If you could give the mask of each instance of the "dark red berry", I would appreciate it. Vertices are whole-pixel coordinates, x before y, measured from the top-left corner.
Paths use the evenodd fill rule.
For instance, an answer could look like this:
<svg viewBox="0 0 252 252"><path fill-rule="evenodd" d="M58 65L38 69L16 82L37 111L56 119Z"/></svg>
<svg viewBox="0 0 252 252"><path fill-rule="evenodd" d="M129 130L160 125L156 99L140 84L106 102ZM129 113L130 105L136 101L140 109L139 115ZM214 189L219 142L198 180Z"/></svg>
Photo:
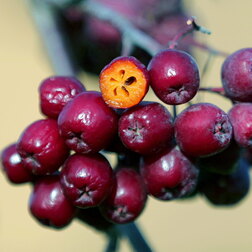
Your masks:
<svg viewBox="0 0 252 252"><path fill-rule="evenodd" d="M153 57L148 66L149 73L150 77L150 84L152 88L155 93L164 103L173 105L186 103L193 98L196 94L199 87L199 72L198 67L193 57L185 52L173 49L166 49L161 51Z"/></svg>
<svg viewBox="0 0 252 252"><path fill-rule="evenodd" d="M73 150L80 153L84 153L97 152L106 147L117 133L117 127L118 117L115 111L108 107L103 100L101 94L98 92L92 91L87 92L83 92L77 96L65 106L60 114L58 119L58 123L61 135L65 138L66 144Z"/></svg>
<svg viewBox="0 0 252 252"><path fill-rule="evenodd" d="M61 228L69 224L73 218L75 213L75 209L70 202L66 197L63 192L63 190L59 181L59 176L55 175L49 175L51 176L46 176L37 181L35 185L32 193L30 197L29 206L32 215L41 223L48 226L54 227Z"/></svg>
<svg viewBox="0 0 252 252"><path fill-rule="evenodd" d="M1 163L2 161L3 170L5 173L9 181L15 184L18 184L28 182L33 180L33 177L31 173L28 169L26 169L22 162L21 157L17 151L16 148L16 143L10 145L3 150L1 154Z"/></svg>
<svg viewBox="0 0 252 252"><path fill-rule="evenodd" d="M245 147L252 147L252 103L241 103L233 106L230 110L228 114L233 127L234 137L236 141L240 146Z"/></svg>
<svg viewBox="0 0 252 252"><path fill-rule="evenodd" d="M162 105L156 102L144 102L132 108L131 108L122 114L119 121L119 135L124 145L129 149L144 155L159 151L167 146L171 145L173 137L173 120L171 115L169 111Z"/></svg>
<svg viewBox="0 0 252 252"><path fill-rule="evenodd" d="M192 163L189 159L182 154L180 150L174 148L172 149L168 149L157 155L150 156L146 157L142 160L140 171L146 185L149 194L160 200L171 200L189 195L195 190L197 184L198 174L198 170Z"/></svg>
<svg viewBox="0 0 252 252"><path fill-rule="evenodd" d="M49 117L53 118L57 118L59 114L63 108L66 104L68 102L74 97L81 92L85 91L83 84L74 77L62 76L54 76L46 79L42 81L39 88L40 100L40 108L43 114Z"/></svg>
<svg viewBox="0 0 252 252"><path fill-rule="evenodd" d="M223 86L228 97L230 97L232 100L246 102L252 102L252 48L245 48L237 51L227 57L222 66L221 77Z"/></svg>
<svg viewBox="0 0 252 252"><path fill-rule="evenodd" d="M139 174L133 169L129 168L120 168L116 173L116 179L111 192L106 200L101 204L100 208L102 213L108 220L112 222L121 224L130 222L136 219L140 214L143 210L146 203L147 197L146 189L143 181Z"/></svg>
<svg viewBox="0 0 252 252"><path fill-rule="evenodd" d="M80 154L76 154L68 158L63 167L61 173L61 183L64 190L65 195L70 199L75 206L83 208L97 206L103 201L110 191L113 178L113 172L111 167L108 161L102 155L97 153L98 154L90 154L86 155Z"/></svg>
<svg viewBox="0 0 252 252"><path fill-rule="evenodd" d="M26 128L20 137L17 144L17 149L22 159L22 161L26 168L30 170L33 174L38 175L43 175L51 173L59 169L60 166L62 165L69 154L69 150L66 145L63 138L59 134L58 128L57 121L53 119L45 119L36 121Z"/></svg>
<svg viewBox="0 0 252 252"><path fill-rule="evenodd" d="M249 166L247 162L241 159L238 164L235 171L232 174L222 175L214 173L205 172L205 173L201 182L200 190L212 204L220 206L226 206L233 205L241 201L247 194L249 190L250 185L249 170Z"/></svg>
<svg viewBox="0 0 252 252"><path fill-rule="evenodd" d="M175 136L177 143L182 151L187 155L196 157L203 156L211 155L219 152L224 149L229 145L232 135L232 126L228 117L226 113L216 106L212 104L206 103L199 103L190 106L179 114L175 121Z"/></svg>

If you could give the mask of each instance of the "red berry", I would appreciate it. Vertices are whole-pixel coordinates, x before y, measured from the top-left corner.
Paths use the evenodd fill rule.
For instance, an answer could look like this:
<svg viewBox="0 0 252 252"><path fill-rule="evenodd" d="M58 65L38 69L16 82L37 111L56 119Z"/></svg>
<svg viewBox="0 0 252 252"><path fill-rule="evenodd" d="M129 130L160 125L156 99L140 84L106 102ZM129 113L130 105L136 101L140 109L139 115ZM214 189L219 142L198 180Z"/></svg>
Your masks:
<svg viewBox="0 0 252 252"><path fill-rule="evenodd" d="M52 173L60 168L69 154L69 150L66 145L63 138L59 134L57 122L53 119L45 119L36 121L26 128L20 137L17 144L17 149L22 159L23 164L35 175L43 175Z"/></svg>
<svg viewBox="0 0 252 252"><path fill-rule="evenodd" d="M222 78L222 83L226 93L232 100L246 102L252 102L252 48L245 48L237 51L232 54L228 57L227 57L222 66L221 76Z"/></svg>
<svg viewBox="0 0 252 252"><path fill-rule="evenodd" d="M42 81L39 88L40 100L40 106L42 113L49 117L53 118L57 118L59 114L63 108L66 104L68 102L74 97L81 92L85 91L83 84L74 77L60 76L54 76L46 79Z"/></svg>
<svg viewBox="0 0 252 252"><path fill-rule="evenodd" d="M167 104L176 105L185 103L192 99L196 94L199 87L199 72L198 67L193 57L185 52L177 50L171 49L168 49L161 51L153 57L148 66L149 73L150 77L150 84L153 90L160 100Z"/></svg>
<svg viewBox="0 0 252 252"><path fill-rule="evenodd" d="M226 113L216 106L212 104L206 103L199 103L191 106L186 109L179 114L175 121L175 136L177 143L182 151L189 156L197 157L211 155L217 153L226 148L229 144L232 137L232 126L228 117Z"/></svg>

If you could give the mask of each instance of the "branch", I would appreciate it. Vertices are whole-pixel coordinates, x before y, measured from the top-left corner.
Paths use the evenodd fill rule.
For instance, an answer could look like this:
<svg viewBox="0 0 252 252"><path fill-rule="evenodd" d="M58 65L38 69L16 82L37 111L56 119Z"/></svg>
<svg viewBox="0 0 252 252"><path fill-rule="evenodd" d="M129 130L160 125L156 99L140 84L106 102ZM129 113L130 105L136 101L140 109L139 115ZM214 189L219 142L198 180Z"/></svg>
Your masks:
<svg viewBox="0 0 252 252"><path fill-rule="evenodd" d="M93 0L87 0L82 3L80 3L80 7L87 13L100 19L106 21L108 21L117 28L121 33L123 37L126 37L131 40L133 44L143 49L151 55L153 56L159 51L164 48L163 47L163 46L149 36L147 34L136 28L135 28L133 24L117 12L105 6L104 5Z"/></svg>

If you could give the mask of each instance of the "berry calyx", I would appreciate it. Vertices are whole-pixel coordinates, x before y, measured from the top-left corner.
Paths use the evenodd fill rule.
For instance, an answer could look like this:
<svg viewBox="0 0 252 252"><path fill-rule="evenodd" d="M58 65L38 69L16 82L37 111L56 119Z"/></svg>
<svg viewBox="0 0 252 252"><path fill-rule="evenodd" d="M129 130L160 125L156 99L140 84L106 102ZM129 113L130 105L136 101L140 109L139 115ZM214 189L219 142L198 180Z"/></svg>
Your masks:
<svg viewBox="0 0 252 252"><path fill-rule="evenodd" d="M148 73L144 65L134 57L130 56L131 57L119 57L115 59L109 64L101 71L99 79L100 85L100 89L102 93L102 97L107 105L114 108L128 108L133 106L139 103L144 97L148 90L149 84L149 80Z"/></svg>

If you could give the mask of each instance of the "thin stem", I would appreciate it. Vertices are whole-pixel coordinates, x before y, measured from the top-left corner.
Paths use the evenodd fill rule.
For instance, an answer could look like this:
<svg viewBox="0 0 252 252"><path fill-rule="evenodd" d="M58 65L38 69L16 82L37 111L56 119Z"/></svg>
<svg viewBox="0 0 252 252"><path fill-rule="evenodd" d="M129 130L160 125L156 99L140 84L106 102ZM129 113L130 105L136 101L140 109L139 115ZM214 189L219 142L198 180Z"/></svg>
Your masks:
<svg viewBox="0 0 252 252"><path fill-rule="evenodd" d="M190 34L194 31L199 31L205 34L211 35L210 34L212 33L210 31L203 27L198 25L195 21L195 17L191 17L191 18L187 20L187 25L188 25L186 29L180 32L176 35L175 36L169 43L169 49L173 49L176 48L180 40L189 34Z"/></svg>
<svg viewBox="0 0 252 252"><path fill-rule="evenodd" d="M29 0L28 3L29 3L34 20L39 31L45 47L49 56L52 65L55 73L59 75L66 75L75 76L75 71L72 65L69 54L67 51L66 45L64 43L63 36L56 21L55 15L55 11L51 5L45 2L38 0Z"/></svg>
<svg viewBox="0 0 252 252"><path fill-rule="evenodd" d="M173 120L175 120L177 116L177 109L176 105L171 106L173 107Z"/></svg>
<svg viewBox="0 0 252 252"><path fill-rule="evenodd" d="M123 36L127 36L132 42L134 45L139 47L143 49L151 55L153 56L154 55L164 47L145 33L134 27L134 25L129 21L117 12L109 8L104 5L93 0L87 0L82 3L80 3L80 7L84 10L83 11L89 14L97 17L102 20L107 21L108 21L112 24L119 29Z"/></svg>
<svg viewBox="0 0 252 252"><path fill-rule="evenodd" d="M129 240L135 252L151 252L153 251L149 246L145 240L141 232L137 226L134 222L130 223L121 225L117 225L117 228L121 234L126 236Z"/></svg>
<svg viewBox="0 0 252 252"><path fill-rule="evenodd" d="M118 232L111 232L108 237L108 242L107 246L104 251L105 252L116 252L118 249L118 245L119 237Z"/></svg>
<svg viewBox="0 0 252 252"><path fill-rule="evenodd" d="M201 87L203 88L199 88L199 91L204 91L212 93L218 94L224 97L229 98L225 93L225 92L224 88L219 88L211 87L205 88Z"/></svg>

